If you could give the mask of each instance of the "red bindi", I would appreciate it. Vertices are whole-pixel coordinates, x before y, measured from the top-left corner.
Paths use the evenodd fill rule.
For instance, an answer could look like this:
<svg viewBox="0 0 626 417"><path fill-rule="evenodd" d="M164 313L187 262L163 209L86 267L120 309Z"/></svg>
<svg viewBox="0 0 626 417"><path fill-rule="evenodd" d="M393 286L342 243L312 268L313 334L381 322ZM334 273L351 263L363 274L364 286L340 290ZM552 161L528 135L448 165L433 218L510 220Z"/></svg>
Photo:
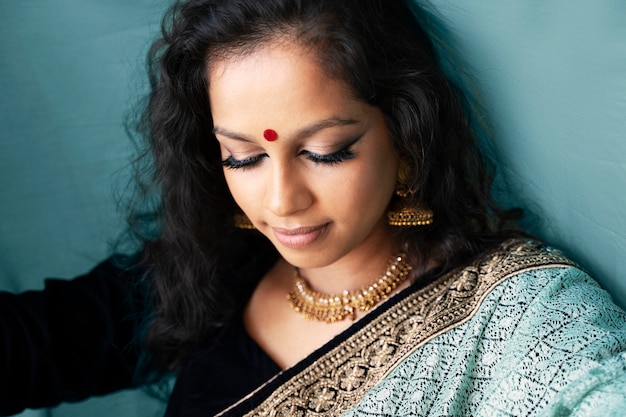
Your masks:
<svg viewBox="0 0 626 417"><path fill-rule="evenodd" d="M268 141L272 142L276 140L277 140L278 136L277 132L275 130L271 129L266 129L263 133L263 137Z"/></svg>

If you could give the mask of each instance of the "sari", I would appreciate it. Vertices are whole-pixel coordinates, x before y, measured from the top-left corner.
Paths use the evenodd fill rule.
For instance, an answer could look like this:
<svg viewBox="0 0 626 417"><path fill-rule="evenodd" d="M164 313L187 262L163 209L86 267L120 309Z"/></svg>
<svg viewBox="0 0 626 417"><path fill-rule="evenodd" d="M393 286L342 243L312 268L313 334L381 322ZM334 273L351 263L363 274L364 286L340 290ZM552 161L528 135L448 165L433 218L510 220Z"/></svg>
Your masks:
<svg viewBox="0 0 626 417"><path fill-rule="evenodd" d="M626 315L588 275L560 252L535 241L511 240L461 268L451 271L425 287L414 285L391 298L297 365L281 372L217 415L274 416L517 416L524 415L559 416L626 415Z"/></svg>

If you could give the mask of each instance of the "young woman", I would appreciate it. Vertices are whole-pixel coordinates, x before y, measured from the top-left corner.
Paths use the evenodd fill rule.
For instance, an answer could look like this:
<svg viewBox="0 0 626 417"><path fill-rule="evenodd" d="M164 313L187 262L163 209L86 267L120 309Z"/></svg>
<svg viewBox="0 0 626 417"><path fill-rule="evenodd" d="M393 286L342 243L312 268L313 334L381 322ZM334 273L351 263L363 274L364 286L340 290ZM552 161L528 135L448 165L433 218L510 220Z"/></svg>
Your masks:
<svg viewBox="0 0 626 417"><path fill-rule="evenodd" d="M153 89L142 126L149 144L143 187L148 197L154 185L159 195L154 227L128 272L108 261L80 280L51 287L47 292L6 297L5 304L47 319L43 333L55 337L88 328L89 333L45 345L19 339L17 333L32 334L34 326L5 324L15 346L27 345L42 362L24 383L25 400L9 399L6 410L45 405L129 387L138 362L144 370L174 370L178 377L166 411L168 416L247 415L559 415L623 409L626 403L626 316L585 273L558 252L527 238L515 225L519 212L500 209L490 196L491 176L477 147L462 96L442 72L425 27L425 14L400 0L191 0L175 5L165 19L164 35L152 48ZM129 300L130 282L141 275L148 285L147 302ZM135 328L134 311L148 312L145 334ZM20 367L13 364L1 381L7 385ZM73 355L74 339L79 339L82 355ZM142 355L132 338L147 350ZM80 311L82 320L67 318Z"/></svg>

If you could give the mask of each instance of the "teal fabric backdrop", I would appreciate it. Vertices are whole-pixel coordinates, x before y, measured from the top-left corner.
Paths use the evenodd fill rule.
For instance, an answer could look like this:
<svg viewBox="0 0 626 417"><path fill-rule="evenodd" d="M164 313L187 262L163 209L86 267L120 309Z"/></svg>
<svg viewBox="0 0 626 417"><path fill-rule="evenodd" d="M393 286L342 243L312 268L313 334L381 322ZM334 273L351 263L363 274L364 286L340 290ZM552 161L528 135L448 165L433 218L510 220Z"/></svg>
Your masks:
<svg viewBox="0 0 626 417"><path fill-rule="evenodd" d="M89 269L111 251L111 244L122 230L123 216L117 211L115 195L126 187L132 148L123 127L123 121L132 104L146 90L144 59L150 42L158 31L158 24L165 6L165 0L54 0L1 0L0 5L0 170L0 288L14 291L41 287L44 277L72 277ZM78 404L63 405L53 410L25 412L26 416L92 417L163 416L163 405L141 391L128 391L105 398L94 399Z"/></svg>
<svg viewBox="0 0 626 417"><path fill-rule="evenodd" d="M145 90L144 55L157 29L166 0L99 1L91 0L8 0L0 2L0 249L0 288L15 291L41 287L44 276L73 277L109 254L111 243L122 229L122 216L117 210L114 194L125 186L132 150L123 128L123 118L133 103ZM592 273L622 306L626 306L626 18L626 2L618 0L546 0L542 1L432 0L452 30L447 41L460 51L482 94L494 131L494 147L502 177L512 184L514 201L521 202L537 215L531 225L534 232L563 249ZM162 414L162 404L140 391L130 391L77 404L64 405L52 410L26 412L30 416L149 416Z"/></svg>
<svg viewBox="0 0 626 417"><path fill-rule="evenodd" d="M614 297L622 307L626 306L626 2L619 0L599 0L591 2L580 0L513 0L495 1L432 0L453 30L451 41L468 63L470 71L477 81L494 130L494 142L500 172L511 184L513 197L537 215L530 229L549 242L560 247L589 271Z"/></svg>

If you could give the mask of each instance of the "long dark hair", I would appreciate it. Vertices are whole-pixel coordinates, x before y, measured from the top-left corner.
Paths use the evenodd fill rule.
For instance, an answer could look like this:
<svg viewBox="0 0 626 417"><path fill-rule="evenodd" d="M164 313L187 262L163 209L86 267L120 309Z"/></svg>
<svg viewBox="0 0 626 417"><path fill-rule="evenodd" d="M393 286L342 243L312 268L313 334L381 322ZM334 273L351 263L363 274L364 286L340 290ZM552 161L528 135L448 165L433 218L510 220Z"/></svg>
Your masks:
<svg viewBox="0 0 626 417"><path fill-rule="evenodd" d="M162 37L153 44L149 57L152 90L140 126L148 146L139 175L144 196L157 195L153 223L157 231L145 238L143 264L149 271L153 311L146 344L159 366L175 369L187 349L197 340L208 335L225 322L232 310L232 265L239 263L255 266L255 254L264 253L256 259L271 259L272 247L267 241L235 232L232 219L237 208L226 186L220 161L218 144L214 136L207 89L207 68L217 60L248 53L260 46L282 36L309 48L329 75L346 82L358 98L382 110L399 156L412 168L412 204L429 207L435 213L435 223L425 228L408 227L398 231L398 239L407 249L419 273L430 260L440 265L439 273L449 270L516 232L513 222L519 213L500 209L491 199L491 174L478 148L469 124L467 109L461 105L460 92L443 74L434 48L418 21L420 11L399 0L191 0L175 3L163 20Z"/></svg>

